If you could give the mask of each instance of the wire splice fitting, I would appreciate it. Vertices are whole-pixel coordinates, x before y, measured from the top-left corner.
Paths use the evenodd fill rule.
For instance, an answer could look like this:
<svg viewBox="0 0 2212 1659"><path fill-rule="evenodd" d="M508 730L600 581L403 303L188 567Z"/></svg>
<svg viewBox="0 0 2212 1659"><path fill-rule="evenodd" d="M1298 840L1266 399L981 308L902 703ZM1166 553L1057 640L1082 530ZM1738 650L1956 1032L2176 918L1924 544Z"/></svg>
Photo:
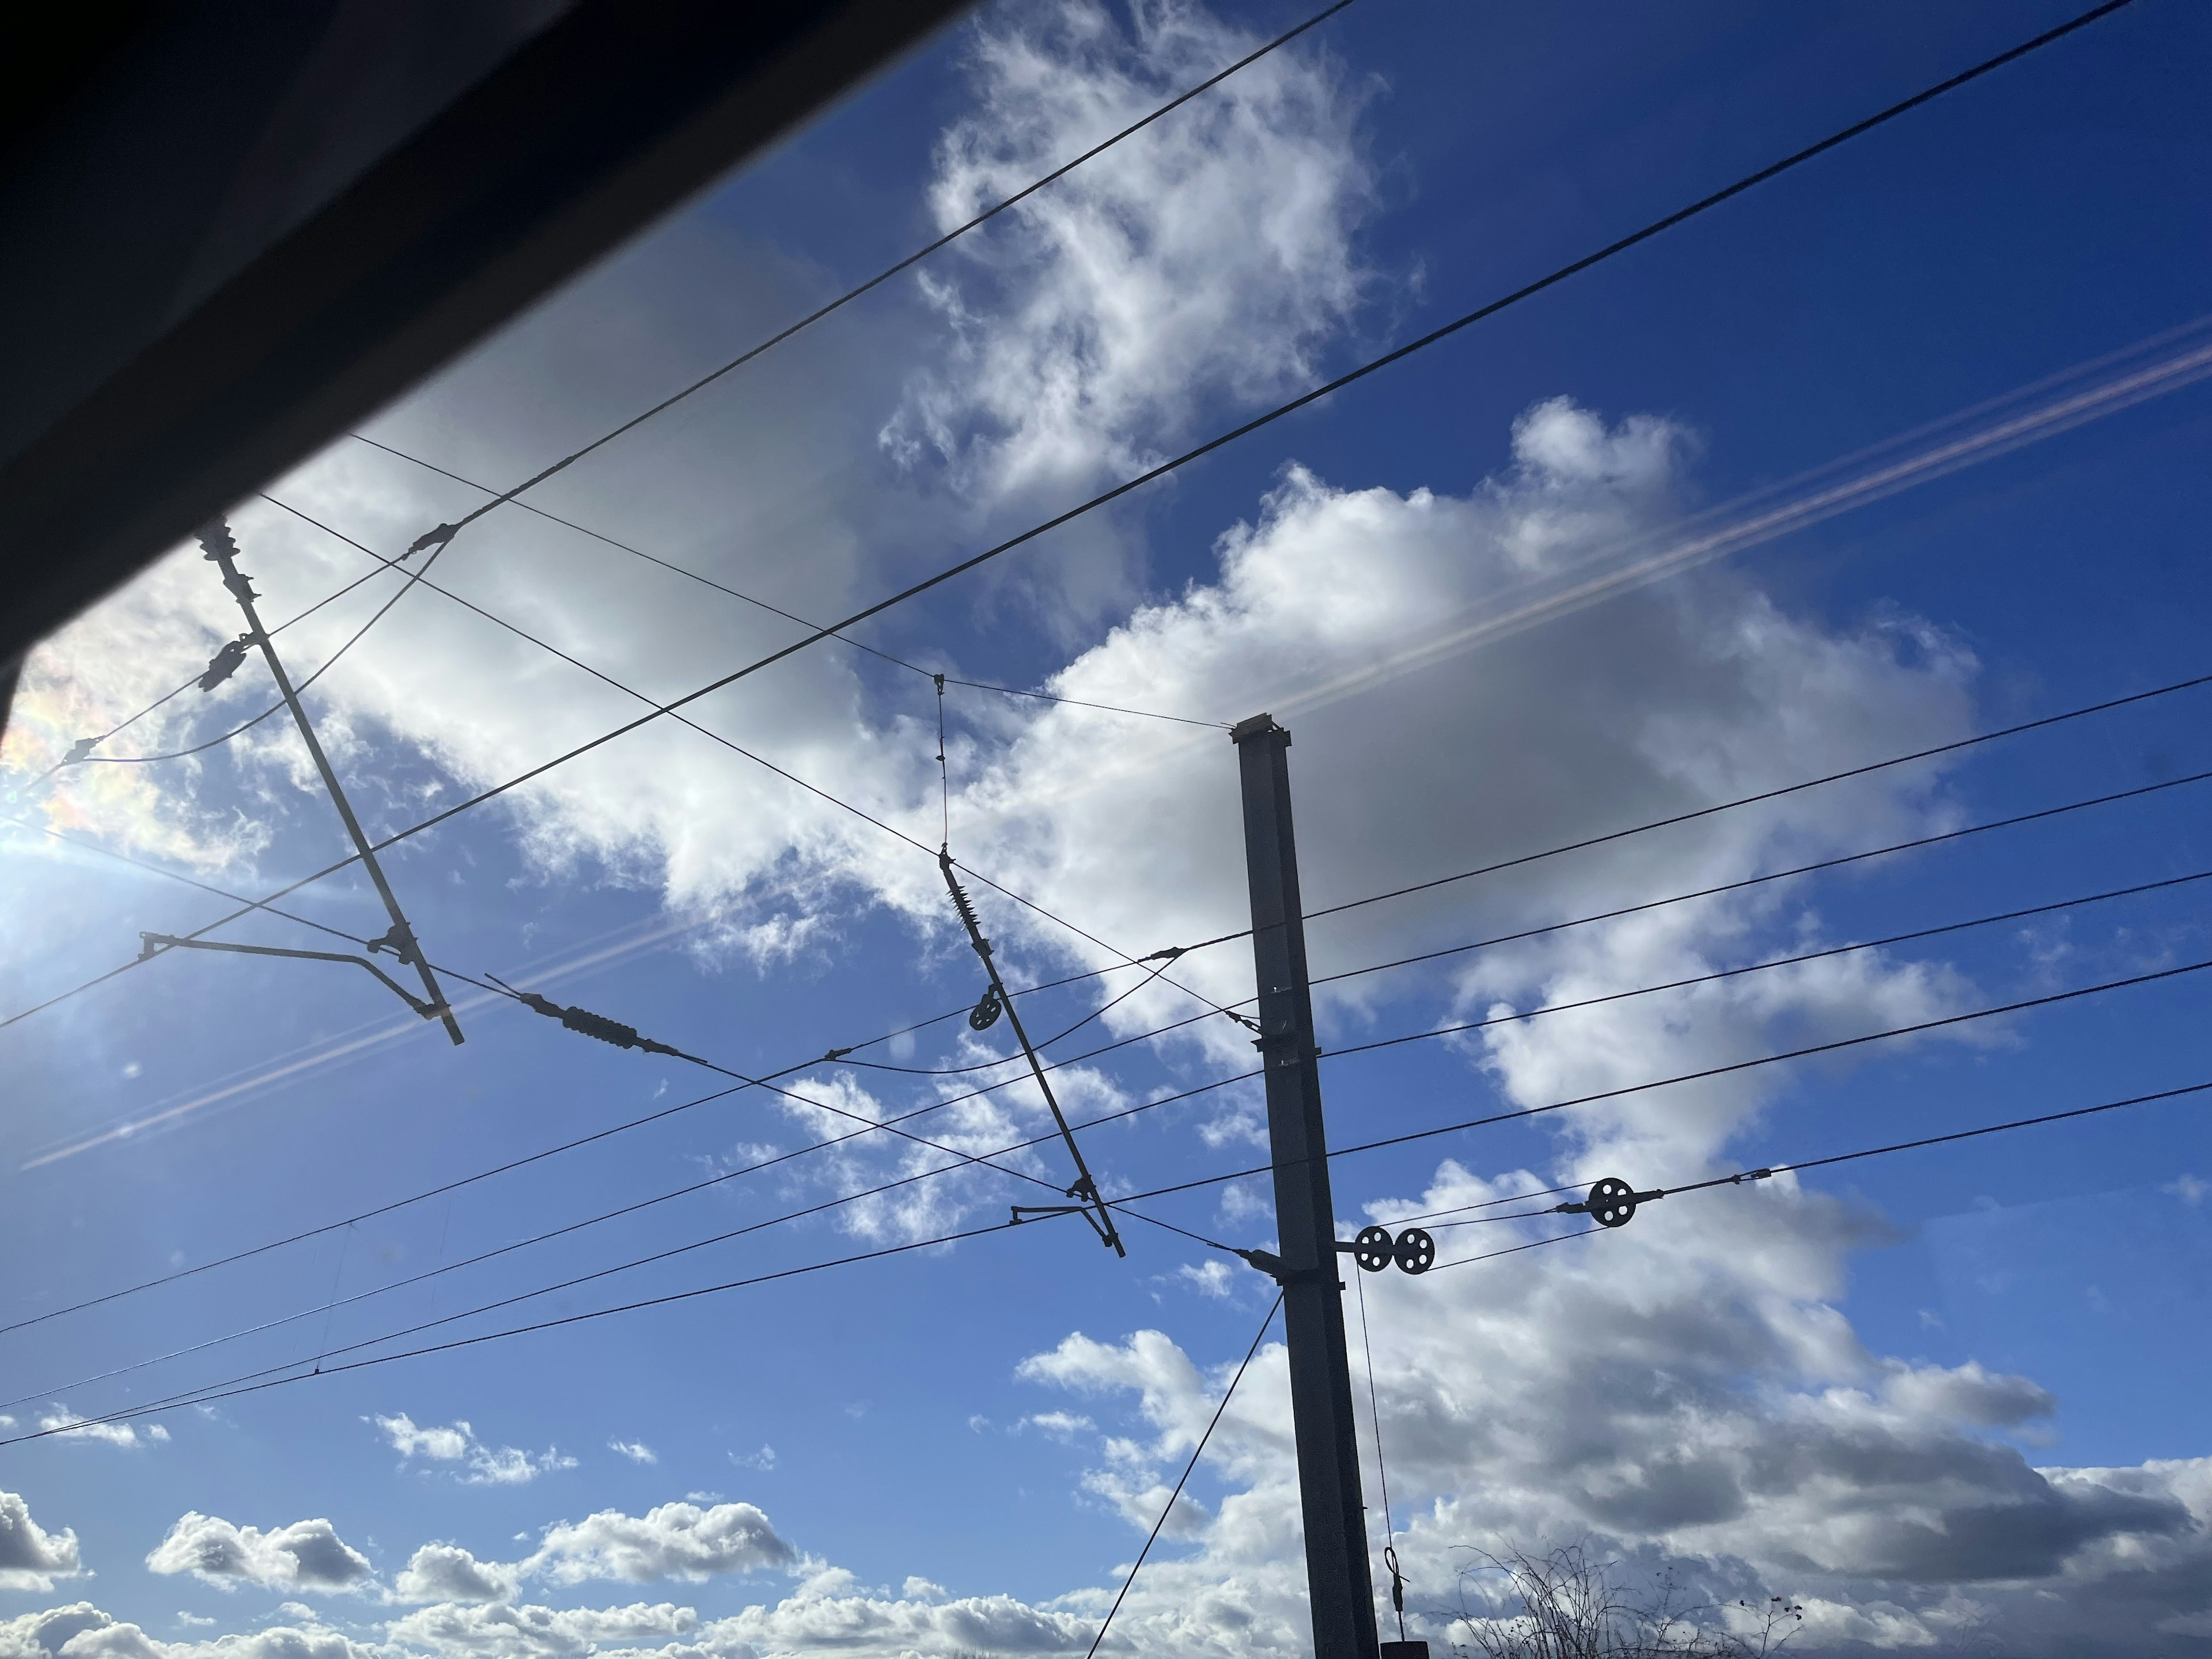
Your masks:
<svg viewBox="0 0 2212 1659"><path fill-rule="evenodd" d="M441 523L416 538L409 546L405 553L401 556L403 559L431 547L441 548L457 534L460 526L454 523Z"/></svg>

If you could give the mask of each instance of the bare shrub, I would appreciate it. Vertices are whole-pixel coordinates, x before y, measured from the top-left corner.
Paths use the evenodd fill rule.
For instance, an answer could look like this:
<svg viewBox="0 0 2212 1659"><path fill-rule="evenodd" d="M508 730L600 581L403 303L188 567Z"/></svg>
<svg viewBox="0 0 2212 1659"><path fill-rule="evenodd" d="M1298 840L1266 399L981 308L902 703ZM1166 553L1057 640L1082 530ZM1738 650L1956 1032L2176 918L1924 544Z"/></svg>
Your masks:
<svg viewBox="0 0 2212 1659"><path fill-rule="evenodd" d="M1502 1554L1480 1551L1460 1574L1459 1615L1452 1628L1468 1632L1468 1640L1451 1644L1462 1659L1764 1659L1788 1644L1802 1625L1802 1607L1784 1597L1773 1597L1763 1609L1739 1601L1738 1629L1729 1629L1724 1604L1691 1602L1671 1571L1641 1587L1626 1583L1619 1563L1577 1541L1540 1553L1516 1548ZM1507 1584L1504 1598L1484 1596L1485 1610L1469 1605L1469 1580L1488 1574L1503 1574ZM1506 1611L1491 1612L1501 1598Z"/></svg>

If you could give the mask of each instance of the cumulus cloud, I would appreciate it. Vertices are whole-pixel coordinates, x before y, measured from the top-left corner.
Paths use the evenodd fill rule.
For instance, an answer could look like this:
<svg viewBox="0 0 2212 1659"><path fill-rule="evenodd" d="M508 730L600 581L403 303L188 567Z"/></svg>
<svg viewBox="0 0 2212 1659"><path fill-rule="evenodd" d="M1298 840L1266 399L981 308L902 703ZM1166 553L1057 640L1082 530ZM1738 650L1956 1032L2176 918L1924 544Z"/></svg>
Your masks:
<svg viewBox="0 0 2212 1659"><path fill-rule="evenodd" d="M405 1462L419 1457L430 1464L457 1464L456 1479L469 1485L515 1485L527 1483L543 1474L577 1468L577 1460L551 1447L536 1455L512 1446L492 1447L481 1441L465 1419L444 1426L417 1426L405 1413L370 1419Z"/></svg>
<svg viewBox="0 0 2212 1659"><path fill-rule="evenodd" d="M166 1443L171 1438L168 1430L160 1423L136 1424L131 1422L89 1421L59 1404L38 1419L40 1429L58 1440L99 1443L125 1449Z"/></svg>
<svg viewBox="0 0 2212 1659"><path fill-rule="evenodd" d="M0 1659L378 1659L377 1651L308 1618L246 1633L227 1634L206 1642L166 1643L149 1636L138 1625L119 1621L88 1601L0 1621Z"/></svg>
<svg viewBox="0 0 2212 1659"><path fill-rule="evenodd" d="M457 1545L433 1542L418 1547L394 1583L394 1594L401 1601L477 1603L510 1600L514 1595L519 1573L513 1565L479 1561L470 1551Z"/></svg>
<svg viewBox="0 0 2212 1659"><path fill-rule="evenodd" d="M648 1446L641 1442L612 1438L608 1442L609 1449L634 1462L647 1465L656 1464L659 1460L656 1453Z"/></svg>
<svg viewBox="0 0 2212 1659"><path fill-rule="evenodd" d="M612 1510L597 1512L580 1522L558 1524L545 1532L539 1547L521 1566L522 1572L562 1584L610 1579L641 1583L671 1577L694 1582L722 1574L785 1568L798 1561L797 1553L756 1505L726 1502L706 1509L685 1501L661 1505L638 1517Z"/></svg>
<svg viewBox="0 0 2212 1659"><path fill-rule="evenodd" d="M945 275L923 274L923 291L952 331L951 360L916 376L884 441L909 464L928 454L951 464L962 486L988 497L1132 471L1212 402L1254 400L1311 380L1323 345L1358 310L1370 281L1352 254L1352 234L1374 203L1373 177L1357 126L1364 96L1318 48L1305 43L1277 52L1018 207L990 230L963 240ZM948 230L1259 43L1188 0L1145 0L1130 9L1131 36L1094 0L1061 0L984 20L970 37L975 107L942 137L931 195L939 224Z"/></svg>
<svg viewBox="0 0 2212 1659"><path fill-rule="evenodd" d="M374 1571L367 1558L339 1538L331 1521L319 1517L264 1531L190 1510L173 1523L162 1540L145 1559L148 1569L167 1576L188 1572L203 1582L228 1589L245 1583L265 1588L307 1590L346 1590L368 1588Z"/></svg>
<svg viewBox="0 0 2212 1659"><path fill-rule="evenodd" d="M73 1529L46 1530L33 1519L26 1499L15 1493L0 1490L0 1589L48 1592L57 1578L75 1577L82 1571L76 1535Z"/></svg>

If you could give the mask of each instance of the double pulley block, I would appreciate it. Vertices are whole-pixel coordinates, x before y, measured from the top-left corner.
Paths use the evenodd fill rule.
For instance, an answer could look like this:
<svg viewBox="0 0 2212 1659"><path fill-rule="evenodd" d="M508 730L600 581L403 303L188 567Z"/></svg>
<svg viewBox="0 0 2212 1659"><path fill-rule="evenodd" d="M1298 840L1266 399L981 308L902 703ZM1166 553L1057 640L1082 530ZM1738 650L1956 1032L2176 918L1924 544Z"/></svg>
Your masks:
<svg viewBox="0 0 2212 1659"><path fill-rule="evenodd" d="M1434 1265L1437 1249L1433 1237L1423 1228L1408 1227L1395 1234L1377 1224L1363 1228L1352 1243L1338 1243L1338 1252L1352 1255L1359 1268L1372 1273L1382 1272L1394 1263L1405 1273L1419 1275L1426 1272Z"/></svg>

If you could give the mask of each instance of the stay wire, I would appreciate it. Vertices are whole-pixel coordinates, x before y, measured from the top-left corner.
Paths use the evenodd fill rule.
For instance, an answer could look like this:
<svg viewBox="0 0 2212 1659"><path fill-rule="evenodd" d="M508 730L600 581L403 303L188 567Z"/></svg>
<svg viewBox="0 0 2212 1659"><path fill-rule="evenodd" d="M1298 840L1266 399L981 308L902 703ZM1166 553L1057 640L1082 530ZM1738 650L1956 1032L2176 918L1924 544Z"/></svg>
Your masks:
<svg viewBox="0 0 2212 1659"><path fill-rule="evenodd" d="M1138 1556L1086 1652L1085 1659L1094 1659L1097 1650L1170 1515L1249 1365L1283 1304L1283 1292L1279 1291L1246 1354L1237 1370Z"/></svg>
<svg viewBox="0 0 2212 1659"><path fill-rule="evenodd" d="M376 852L439 826L655 720L856 626L1152 483L1200 459L1735 197L1879 126L2050 44L2133 2L2106 0L2105 3L1750 174L1555 270L1067 509L733 671L375 842ZM302 879L300 884L319 880L356 861L350 857ZM1927 751L1940 754L1974 741L1968 739Z"/></svg>
<svg viewBox="0 0 2212 1659"><path fill-rule="evenodd" d="M508 491L471 512L452 528L456 532L695 394L1054 183L1068 173L1346 9L1353 0L1339 0L1065 163L699 379L532 476Z"/></svg>
<svg viewBox="0 0 2212 1659"><path fill-rule="evenodd" d="M1364 1288L1365 1273L1355 1271L1354 1278L1370 1409L1370 1420L1382 1501L1385 1513L1386 1553L1394 1551L1395 1532L1380 1425L1379 1411L1368 1318ZM1401 1614L1401 1640L1403 1635Z"/></svg>

